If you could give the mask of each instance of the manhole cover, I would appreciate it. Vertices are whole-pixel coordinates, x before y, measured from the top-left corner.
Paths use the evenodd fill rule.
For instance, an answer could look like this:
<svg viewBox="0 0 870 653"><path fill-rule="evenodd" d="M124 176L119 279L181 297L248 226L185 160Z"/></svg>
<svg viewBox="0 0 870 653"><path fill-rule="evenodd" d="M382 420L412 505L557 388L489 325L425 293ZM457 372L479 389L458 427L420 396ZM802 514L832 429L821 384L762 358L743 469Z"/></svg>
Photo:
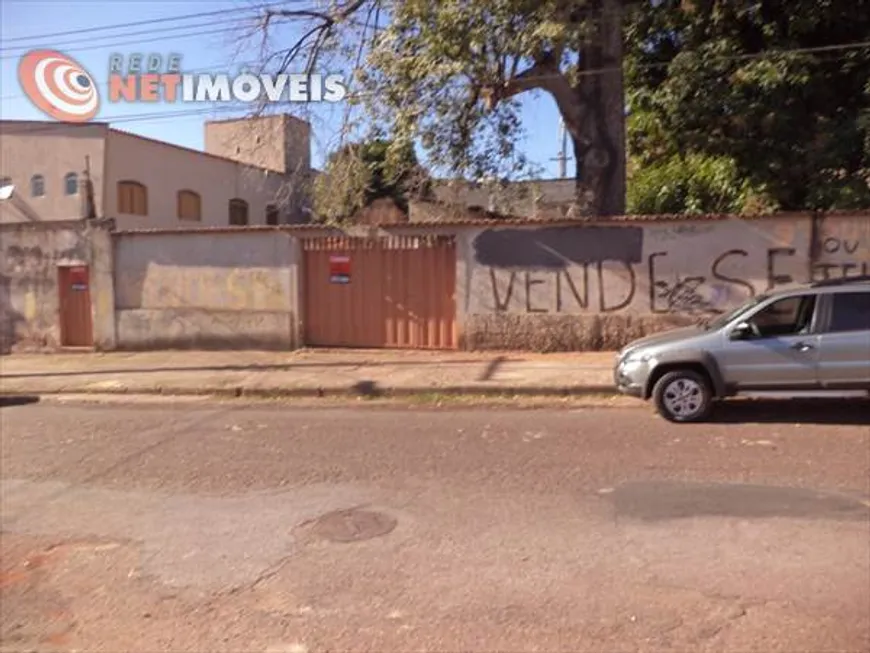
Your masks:
<svg viewBox="0 0 870 653"><path fill-rule="evenodd" d="M387 535L396 527L397 521L393 517L377 512L351 509L328 513L315 521L312 525L311 530L315 535L331 541L345 543L365 540Z"/></svg>

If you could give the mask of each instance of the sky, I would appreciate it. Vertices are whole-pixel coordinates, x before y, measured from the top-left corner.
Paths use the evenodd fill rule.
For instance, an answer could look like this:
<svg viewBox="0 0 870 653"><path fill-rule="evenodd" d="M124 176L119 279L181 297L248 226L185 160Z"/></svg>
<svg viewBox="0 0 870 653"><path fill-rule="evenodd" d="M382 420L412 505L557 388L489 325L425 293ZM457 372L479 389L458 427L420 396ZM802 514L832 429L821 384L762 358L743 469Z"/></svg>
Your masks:
<svg viewBox="0 0 870 653"><path fill-rule="evenodd" d="M225 107L215 113L208 105L169 103L147 104L106 101L109 57L113 54L158 54L165 58L171 53L181 54L181 72L238 72L238 65L258 60L258 48L254 41L239 43L238 37L246 16L250 17L258 3L252 0L3 0L0 4L0 117L7 120L48 120L24 95L17 78L17 67L21 56L31 49L46 48L58 50L74 58L92 75L99 87L102 107L95 120L108 122L116 128L194 149L203 149L203 125L206 120L229 117ZM559 165L556 159L561 145L558 112L552 100L543 94L522 96L522 122L528 133L521 145L522 152L542 170L541 178L557 178ZM321 168L326 157L336 146L347 109L346 104L320 104L310 106L312 129L312 165ZM169 19L157 24L104 30L96 29L107 26L155 19ZM175 21L177 16L226 10L221 14ZM312 6L304 0L288 0L290 4ZM573 175L573 165L569 160L568 174Z"/></svg>

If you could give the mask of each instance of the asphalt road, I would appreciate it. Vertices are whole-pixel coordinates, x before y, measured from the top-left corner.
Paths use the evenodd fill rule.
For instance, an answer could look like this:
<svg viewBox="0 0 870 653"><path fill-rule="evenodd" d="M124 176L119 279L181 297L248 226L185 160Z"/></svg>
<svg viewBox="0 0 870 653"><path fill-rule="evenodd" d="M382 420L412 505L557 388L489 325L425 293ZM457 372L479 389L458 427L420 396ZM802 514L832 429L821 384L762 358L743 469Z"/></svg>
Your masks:
<svg viewBox="0 0 870 653"><path fill-rule="evenodd" d="M674 426L641 409L301 408L233 403L83 404L36 403L2 409L2 577L2 651L482 651L868 651L870 644L870 422L865 405L738 407L708 425Z"/></svg>

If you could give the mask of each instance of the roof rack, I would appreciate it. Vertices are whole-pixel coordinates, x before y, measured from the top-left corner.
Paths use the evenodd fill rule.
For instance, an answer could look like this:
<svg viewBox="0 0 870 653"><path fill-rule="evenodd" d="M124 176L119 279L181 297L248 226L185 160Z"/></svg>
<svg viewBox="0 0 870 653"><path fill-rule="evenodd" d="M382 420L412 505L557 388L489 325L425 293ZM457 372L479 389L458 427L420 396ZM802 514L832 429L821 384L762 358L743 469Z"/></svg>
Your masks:
<svg viewBox="0 0 870 653"><path fill-rule="evenodd" d="M870 275L862 275L860 276L846 277L835 279L831 279L815 282L810 286L816 288L821 287L832 287L852 284L855 283L870 283Z"/></svg>

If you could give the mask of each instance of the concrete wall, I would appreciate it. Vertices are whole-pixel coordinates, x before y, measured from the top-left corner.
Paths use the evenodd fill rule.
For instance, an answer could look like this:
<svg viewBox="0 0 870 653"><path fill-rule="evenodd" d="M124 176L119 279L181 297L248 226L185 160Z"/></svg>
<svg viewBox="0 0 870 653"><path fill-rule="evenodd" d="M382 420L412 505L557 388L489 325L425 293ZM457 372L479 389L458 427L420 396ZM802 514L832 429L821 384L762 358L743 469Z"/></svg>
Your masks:
<svg viewBox="0 0 870 653"><path fill-rule="evenodd" d="M84 190L82 182L86 156L90 159L91 178L94 184L98 216L103 214L102 193L104 178L105 137L108 129L105 124L87 124L79 125L51 122L17 121L1 121L0 126L0 177L10 177L15 189L11 201L0 201L0 223L18 222L63 221L82 217L83 196ZM74 195L65 195L64 177L71 172L79 176L79 191ZM45 195L37 198L31 195L31 176L41 174L45 181Z"/></svg>
<svg viewBox="0 0 870 653"><path fill-rule="evenodd" d="M164 229L218 226L227 226L229 222L229 200L235 198L245 199L249 206L249 225L266 225L266 205L273 202L281 205L286 192L283 175L247 166L222 158L117 131L111 131L108 136L105 204L107 215L116 216L119 229ZM118 213L117 183L123 180L135 180L148 188L148 215L144 217ZM199 222L177 219L177 191L188 189L200 194L202 218Z"/></svg>
<svg viewBox="0 0 870 653"><path fill-rule="evenodd" d="M521 217L539 217L553 213L560 209L563 214L575 200L576 186L574 179L551 179L549 180L521 181L502 184L496 182L476 184L464 181L440 181L433 184L433 194L436 202L449 206L462 208L479 207L488 211Z"/></svg>
<svg viewBox="0 0 870 653"><path fill-rule="evenodd" d="M118 347L132 349L189 348L236 348L287 349L298 343L297 268L298 252L295 240L285 233L274 231L241 231L216 232L115 234L115 283Z"/></svg>
<svg viewBox="0 0 870 653"><path fill-rule="evenodd" d="M52 349L60 346L60 299L58 283L58 267L68 265L88 265L90 269L90 291L94 342L97 349L112 349L115 345L111 239L109 224L103 222L87 224L81 221L5 224L0 226L0 345L4 354L11 350Z"/></svg>
<svg viewBox="0 0 870 653"><path fill-rule="evenodd" d="M206 122L204 130L205 151L209 153L238 161L245 164L266 168L284 174L300 173L307 174L310 169L310 123L287 114L269 116Z"/></svg>
<svg viewBox="0 0 870 653"><path fill-rule="evenodd" d="M870 274L870 215L833 214L824 216L796 215L748 219L633 219L581 225L478 222L432 225L411 224L358 228L356 235L454 234L457 241L457 317L461 347L551 351L618 348L631 339L673 326L713 317L766 290L819 279ZM301 237L335 236L329 228L176 230L111 233L109 223L70 222L1 225L0 298L3 342L18 347L54 347L59 344L58 265L87 264L91 267L91 294L95 341L97 348L258 348L289 349L300 345Z"/></svg>
<svg viewBox="0 0 870 653"><path fill-rule="evenodd" d="M658 221L629 221L589 226L532 228L468 228L459 233L457 288L458 320L464 346L471 348L505 348L543 350L605 349L619 347L631 339L675 325L691 323L726 311L759 292L817 278L826 264L830 276L857 275L870 264L869 218L864 216L813 218L807 214L749 220L741 219ZM814 248L820 252L816 259L811 256Z"/></svg>

